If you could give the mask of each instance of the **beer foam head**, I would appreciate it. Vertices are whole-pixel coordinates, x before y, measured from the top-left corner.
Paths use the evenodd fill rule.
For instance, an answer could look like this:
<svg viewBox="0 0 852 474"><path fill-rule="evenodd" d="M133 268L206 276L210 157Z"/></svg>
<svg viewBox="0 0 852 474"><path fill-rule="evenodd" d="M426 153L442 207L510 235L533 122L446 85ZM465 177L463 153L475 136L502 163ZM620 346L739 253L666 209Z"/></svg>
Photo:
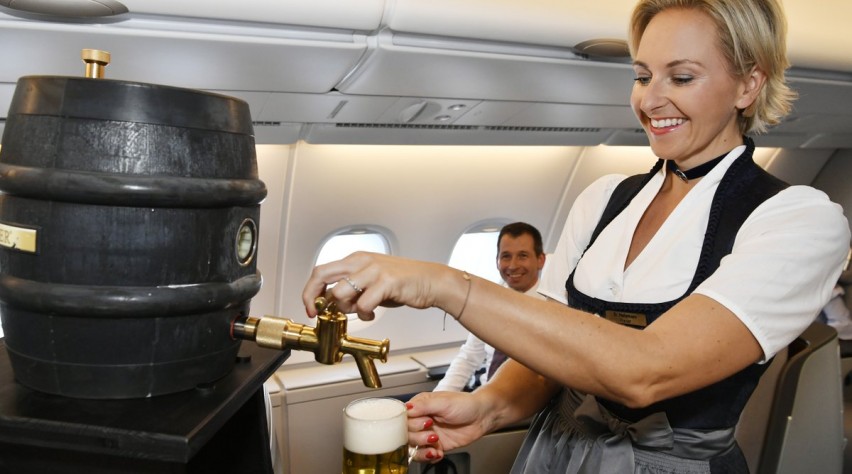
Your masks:
<svg viewBox="0 0 852 474"><path fill-rule="evenodd" d="M351 402L344 411L344 447L350 451L363 454L379 454L392 451L408 443L407 416L405 406L401 401L389 398L367 398Z"/></svg>

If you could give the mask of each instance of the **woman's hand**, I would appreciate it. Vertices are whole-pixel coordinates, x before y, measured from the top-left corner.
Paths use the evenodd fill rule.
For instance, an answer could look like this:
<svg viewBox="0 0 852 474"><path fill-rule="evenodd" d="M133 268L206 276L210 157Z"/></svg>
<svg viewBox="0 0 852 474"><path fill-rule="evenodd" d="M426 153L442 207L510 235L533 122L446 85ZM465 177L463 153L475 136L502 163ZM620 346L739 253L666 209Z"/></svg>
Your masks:
<svg viewBox="0 0 852 474"><path fill-rule="evenodd" d="M408 411L409 445L418 447L411 460L422 462L438 462L444 457L445 452L471 443L486 434L489 420L486 416L488 412L473 394L460 392L425 392L415 396L407 404Z"/></svg>
<svg viewBox="0 0 852 474"><path fill-rule="evenodd" d="M356 252L341 260L315 267L303 291L302 297L309 317L315 316L317 311L313 304L316 297L325 295L327 285L337 283L329 292L331 297L337 302L338 309L345 313L357 313L360 319L371 321L374 317L374 309L379 306L392 306L405 305L420 309L435 306L435 288L441 281L441 275L451 270L447 267L442 265L365 252Z"/></svg>

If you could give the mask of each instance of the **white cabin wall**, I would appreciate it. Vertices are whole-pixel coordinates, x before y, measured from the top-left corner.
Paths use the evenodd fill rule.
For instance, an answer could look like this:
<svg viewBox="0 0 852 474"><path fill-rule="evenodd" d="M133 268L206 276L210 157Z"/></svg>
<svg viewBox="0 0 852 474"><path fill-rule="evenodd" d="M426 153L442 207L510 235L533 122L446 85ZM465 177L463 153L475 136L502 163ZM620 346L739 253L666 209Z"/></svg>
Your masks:
<svg viewBox="0 0 852 474"><path fill-rule="evenodd" d="M755 161L775 176L792 185L810 185L820 172L835 150L831 149L791 149L775 148L762 149L758 148L755 153ZM760 137L755 139L759 145Z"/></svg>
<svg viewBox="0 0 852 474"><path fill-rule="evenodd" d="M258 255L257 267L263 278L263 285L258 294L252 299L251 310L253 316L278 315L276 300L277 283L285 263L279 256L282 243L282 230L287 202L287 192L290 188L286 183L290 156L295 147L291 145L264 145L256 147L259 178L266 184L267 196L261 204L261 212L259 230Z"/></svg>
<svg viewBox="0 0 852 474"><path fill-rule="evenodd" d="M852 174L852 150L848 149L835 150L829 160L821 170L813 182L813 186L825 192L835 202L839 204L844 208L845 214L850 223L850 229L852 229L852 187L849 185Z"/></svg>
<svg viewBox="0 0 852 474"><path fill-rule="evenodd" d="M578 158L575 168L564 184L560 198L547 231L542 229L546 253L553 253L573 202L582 191L594 181L603 176L615 173L629 175L647 172L653 165L657 159L649 147L613 147L600 145L593 147L584 147Z"/></svg>
<svg viewBox="0 0 852 474"><path fill-rule="evenodd" d="M305 316L300 295L320 247L327 238L342 229L363 226L388 230L393 254L416 259L446 263L459 236L473 225L485 221L528 221L547 234L582 147L365 146L339 145L315 145L299 142L291 147L258 147L260 177L271 191L262 205L260 252L258 266L264 276L264 286L252 304L253 315L274 314L305 324L316 324ZM391 351L459 341L467 336L466 330L449 318L445 329L441 311L393 308L373 322L350 324L350 332L362 337L378 339L391 337ZM310 353L293 353L287 364L311 360Z"/></svg>

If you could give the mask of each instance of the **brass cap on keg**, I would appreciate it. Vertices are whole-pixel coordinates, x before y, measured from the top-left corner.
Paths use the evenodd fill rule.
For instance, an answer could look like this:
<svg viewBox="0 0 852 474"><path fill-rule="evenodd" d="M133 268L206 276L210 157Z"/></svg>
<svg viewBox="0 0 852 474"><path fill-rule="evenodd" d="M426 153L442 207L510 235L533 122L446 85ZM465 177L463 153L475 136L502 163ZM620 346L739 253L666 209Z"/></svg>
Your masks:
<svg viewBox="0 0 852 474"><path fill-rule="evenodd" d="M104 78L104 68L110 63L111 57L110 52L94 49L83 49L81 53L81 57L84 63L86 63L86 78Z"/></svg>

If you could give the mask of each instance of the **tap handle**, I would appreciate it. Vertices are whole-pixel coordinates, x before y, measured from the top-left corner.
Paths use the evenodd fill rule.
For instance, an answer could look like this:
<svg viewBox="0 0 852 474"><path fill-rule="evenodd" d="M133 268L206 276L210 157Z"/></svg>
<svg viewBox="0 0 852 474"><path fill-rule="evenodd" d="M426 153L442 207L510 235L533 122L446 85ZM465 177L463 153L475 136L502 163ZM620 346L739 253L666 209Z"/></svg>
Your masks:
<svg viewBox="0 0 852 474"><path fill-rule="evenodd" d="M333 314L337 312L337 308L336 303L331 296L330 292L326 292L324 296L320 296L315 298L314 304L318 314Z"/></svg>

